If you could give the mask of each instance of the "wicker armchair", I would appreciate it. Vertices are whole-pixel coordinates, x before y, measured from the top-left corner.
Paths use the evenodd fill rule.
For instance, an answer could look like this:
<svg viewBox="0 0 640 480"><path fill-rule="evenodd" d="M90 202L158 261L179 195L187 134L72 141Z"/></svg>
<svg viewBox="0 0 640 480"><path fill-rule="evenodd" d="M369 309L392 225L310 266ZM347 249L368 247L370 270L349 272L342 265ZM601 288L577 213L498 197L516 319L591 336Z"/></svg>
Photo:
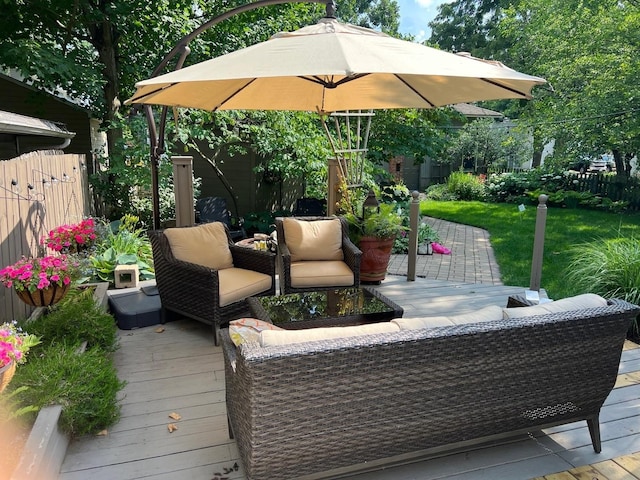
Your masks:
<svg viewBox="0 0 640 480"><path fill-rule="evenodd" d="M247 309L246 296L259 295L275 295L275 256L269 253L238 246L231 241L228 228L224 226L233 262L233 270L241 269L261 273L271 277L270 287L259 292L253 291L254 287L248 285L245 297L226 305L220 300L220 271L206 266L177 259L172 252L171 245L164 230L153 230L148 233L152 246L157 286L161 300L163 320L176 313L212 325L215 345L218 345L218 332L221 324L226 323L235 316L243 314ZM201 249L206 249L206 245L202 245ZM189 228L203 228L201 227L185 227Z"/></svg>
<svg viewBox="0 0 640 480"><path fill-rule="evenodd" d="M323 265L328 262L314 261L311 270L318 272L316 278L306 278L304 282L296 278L296 271L302 271L304 260L296 260L287 244L285 222L290 218L277 217L275 221L278 241L278 252L277 259L280 278L280 289L283 294L332 289L338 287L360 286L360 262L362 253L351 241L348 236L348 226L346 220L340 217L326 217L306 216L304 217L293 217L296 221L305 222L339 220L341 227L342 249L343 258L341 267L344 272L350 272L353 278L349 282L341 281L329 285L327 279L332 277L330 269L324 269ZM346 275L342 275L343 280ZM326 273L327 277L322 276Z"/></svg>

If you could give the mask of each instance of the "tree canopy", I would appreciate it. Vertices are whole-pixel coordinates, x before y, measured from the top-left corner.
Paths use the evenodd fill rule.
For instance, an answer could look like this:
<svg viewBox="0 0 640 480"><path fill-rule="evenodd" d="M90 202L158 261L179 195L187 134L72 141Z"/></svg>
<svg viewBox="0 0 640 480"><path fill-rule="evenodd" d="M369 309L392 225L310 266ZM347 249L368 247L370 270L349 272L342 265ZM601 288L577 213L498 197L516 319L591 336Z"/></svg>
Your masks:
<svg viewBox="0 0 640 480"><path fill-rule="evenodd" d="M637 60L640 53L640 13L637 2L610 0L532 0L519 2L505 10L505 16L500 25L500 34L512 44L510 56L516 63L528 62L537 74L548 79L550 88L539 90L530 118L545 139L555 139L559 155L583 155L594 156L611 151L614 155L618 174L629 174L629 161L637 153L640 146L640 85L637 80L640 74L640 65Z"/></svg>

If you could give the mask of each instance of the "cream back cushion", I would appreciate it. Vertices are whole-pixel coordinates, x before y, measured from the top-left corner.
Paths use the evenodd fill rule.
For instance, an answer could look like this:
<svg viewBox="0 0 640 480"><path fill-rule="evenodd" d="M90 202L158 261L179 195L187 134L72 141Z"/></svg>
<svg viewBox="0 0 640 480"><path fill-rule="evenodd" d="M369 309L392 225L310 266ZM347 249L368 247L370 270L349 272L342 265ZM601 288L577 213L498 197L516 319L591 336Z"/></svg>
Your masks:
<svg viewBox="0 0 640 480"><path fill-rule="evenodd" d="M379 322L381 323L368 324L355 326L335 327L325 327L295 330L264 330L260 332L260 345L264 347L283 345L313 341L358 336L381 333L390 333L399 331L398 326L390 322Z"/></svg>
<svg viewBox="0 0 640 480"><path fill-rule="evenodd" d="M224 224L217 222L213 222L193 227L170 228L163 231L171 247L172 252L176 259L205 266L217 270L233 267L233 259L230 250Z"/></svg>
<svg viewBox="0 0 640 480"><path fill-rule="evenodd" d="M503 308L495 305L482 308L474 312L450 316L419 317L411 318L398 318L391 321L399 326L400 330L412 330L424 328L431 328L440 326L468 324L473 323L503 320Z"/></svg>
<svg viewBox="0 0 640 480"><path fill-rule="evenodd" d="M342 227L339 219L322 220L310 221L298 220L294 218L283 218L283 225L285 242L290 251L292 262L300 261L327 260L343 260L342 241Z"/></svg>
<svg viewBox="0 0 640 480"><path fill-rule="evenodd" d="M580 310L607 306L607 300L598 295L589 293L537 305L527 307L505 308L504 313L505 318L519 318L539 315L543 315L549 313L556 313L575 310Z"/></svg>

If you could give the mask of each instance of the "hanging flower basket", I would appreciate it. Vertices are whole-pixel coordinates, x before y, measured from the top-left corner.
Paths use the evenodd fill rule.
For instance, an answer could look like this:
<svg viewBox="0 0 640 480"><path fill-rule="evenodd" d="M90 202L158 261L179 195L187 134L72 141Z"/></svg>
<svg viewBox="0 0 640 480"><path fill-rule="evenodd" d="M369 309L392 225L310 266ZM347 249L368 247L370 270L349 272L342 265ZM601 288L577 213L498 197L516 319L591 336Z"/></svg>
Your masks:
<svg viewBox="0 0 640 480"><path fill-rule="evenodd" d="M14 288L19 298L27 304L33 306L50 306L60 301L69 289L72 279L77 274L78 262L64 255L33 258L24 257L16 263L0 270L0 282L8 288Z"/></svg>
<svg viewBox="0 0 640 480"><path fill-rule="evenodd" d="M16 293L23 302L29 305L37 307L44 307L53 305L59 302L65 296L68 291L70 286L69 284L60 286L53 284L52 285L44 289L37 290L33 292L27 291L29 290L16 291Z"/></svg>
<svg viewBox="0 0 640 480"><path fill-rule="evenodd" d="M6 388L14 375L16 370L16 361L11 361L10 363L0 368L0 394Z"/></svg>

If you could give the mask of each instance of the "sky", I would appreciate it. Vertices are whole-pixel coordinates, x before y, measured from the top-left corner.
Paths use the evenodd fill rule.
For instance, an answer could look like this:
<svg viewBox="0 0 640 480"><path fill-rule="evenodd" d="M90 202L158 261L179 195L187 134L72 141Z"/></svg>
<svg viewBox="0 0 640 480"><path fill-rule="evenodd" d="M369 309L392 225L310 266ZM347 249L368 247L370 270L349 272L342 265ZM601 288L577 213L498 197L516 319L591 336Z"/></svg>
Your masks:
<svg viewBox="0 0 640 480"><path fill-rule="evenodd" d="M434 19L438 12L437 6L443 3L450 3L454 0L398 0L400 8L400 33L414 35L416 41L421 42L429 37L431 32L427 24Z"/></svg>

